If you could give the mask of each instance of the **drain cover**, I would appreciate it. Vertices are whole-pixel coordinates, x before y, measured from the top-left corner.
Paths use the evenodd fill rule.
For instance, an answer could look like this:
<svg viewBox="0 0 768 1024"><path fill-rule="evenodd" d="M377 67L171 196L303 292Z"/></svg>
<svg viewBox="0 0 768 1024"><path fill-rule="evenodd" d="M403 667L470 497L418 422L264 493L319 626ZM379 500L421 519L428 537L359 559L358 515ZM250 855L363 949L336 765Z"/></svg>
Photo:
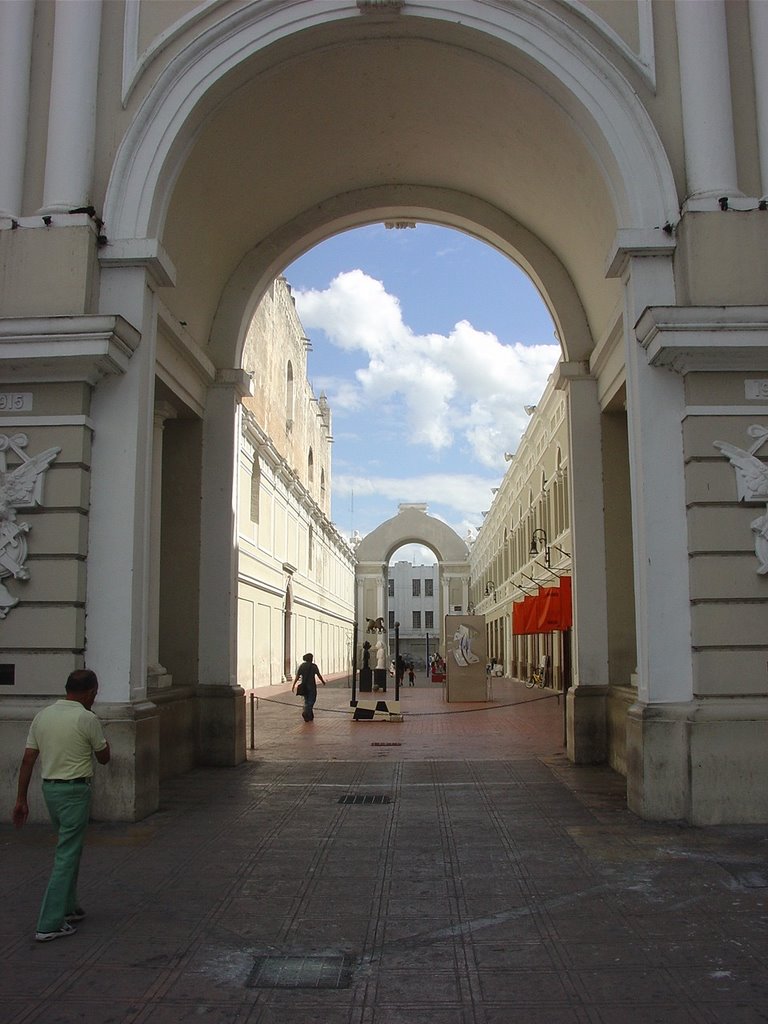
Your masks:
<svg viewBox="0 0 768 1024"><path fill-rule="evenodd" d="M343 804L387 804L391 802L391 796L383 794L349 794L339 798L338 803Z"/></svg>
<svg viewBox="0 0 768 1024"><path fill-rule="evenodd" d="M264 956L255 958L254 966L246 983L246 987L278 989L341 989L351 987L353 958L345 953L338 955L280 955Z"/></svg>
<svg viewBox="0 0 768 1024"><path fill-rule="evenodd" d="M381 747L395 747L403 745L401 742L384 742L380 741L378 742L372 742L370 746Z"/></svg>

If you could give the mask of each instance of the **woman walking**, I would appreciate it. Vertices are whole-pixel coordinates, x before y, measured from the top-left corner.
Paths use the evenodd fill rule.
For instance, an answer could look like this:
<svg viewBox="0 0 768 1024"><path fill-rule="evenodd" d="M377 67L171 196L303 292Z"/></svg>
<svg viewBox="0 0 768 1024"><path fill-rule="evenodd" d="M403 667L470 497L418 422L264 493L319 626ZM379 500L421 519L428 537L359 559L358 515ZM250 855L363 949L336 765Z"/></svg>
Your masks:
<svg viewBox="0 0 768 1024"><path fill-rule="evenodd" d="M320 680L321 684L326 685L318 667L314 662L312 653L308 653L303 656L303 660L297 671L292 687L293 692L296 688L297 684L301 678L300 688L296 692L304 698L304 708L302 712L303 719L307 722L314 720L313 708L317 697L317 687L316 680Z"/></svg>

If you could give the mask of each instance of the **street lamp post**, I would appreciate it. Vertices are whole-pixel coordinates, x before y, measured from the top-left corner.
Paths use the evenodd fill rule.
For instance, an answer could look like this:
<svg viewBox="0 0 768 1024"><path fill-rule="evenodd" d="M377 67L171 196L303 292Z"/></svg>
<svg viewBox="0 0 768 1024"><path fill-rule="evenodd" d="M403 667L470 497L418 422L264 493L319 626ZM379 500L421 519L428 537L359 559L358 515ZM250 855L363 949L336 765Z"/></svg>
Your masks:
<svg viewBox="0 0 768 1024"><path fill-rule="evenodd" d="M545 566L550 567L550 548L548 544L547 532L541 528L535 528L531 536L530 555L533 559L538 556L541 550L539 546L539 538L543 549Z"/></svg>

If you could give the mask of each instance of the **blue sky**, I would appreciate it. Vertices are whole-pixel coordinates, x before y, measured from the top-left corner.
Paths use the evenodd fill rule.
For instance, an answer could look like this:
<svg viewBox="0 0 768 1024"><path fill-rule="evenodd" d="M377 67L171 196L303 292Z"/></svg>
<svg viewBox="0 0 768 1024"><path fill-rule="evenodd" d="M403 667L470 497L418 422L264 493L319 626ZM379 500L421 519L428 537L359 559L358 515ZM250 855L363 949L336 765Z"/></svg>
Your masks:
<svg viewBox="0 0 768 1024"><path fill-rule="evenodd" d="M305 254L283 271L295 294L297 308L312 346L307 370L316 395L327 393L333 415L332 518L345 536L356 530L364 535L397 512L399 502L426 502L431 512L463 535L479 525L506 467L504 452L514 451L529 420L522 406L536 403L559 356L553 323L534 285L512 261L480 241L450 229L419 223L415 228L390 229L378 224L337 235Z"/></svg>

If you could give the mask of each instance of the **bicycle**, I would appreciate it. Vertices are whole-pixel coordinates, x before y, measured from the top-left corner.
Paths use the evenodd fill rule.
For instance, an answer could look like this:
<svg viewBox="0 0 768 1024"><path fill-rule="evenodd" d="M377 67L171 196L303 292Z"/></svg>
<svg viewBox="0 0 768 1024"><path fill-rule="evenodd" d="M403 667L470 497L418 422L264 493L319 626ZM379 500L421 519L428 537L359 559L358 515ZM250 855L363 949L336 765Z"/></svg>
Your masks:
<svg viewBox="0 0 768 1024"><path fill-rule="evenodd" d="M526 687L530 689L536 687L545 688L546 684L546 674L547 664L545 659L538 668L534 668L526 682Z"/></svg>

